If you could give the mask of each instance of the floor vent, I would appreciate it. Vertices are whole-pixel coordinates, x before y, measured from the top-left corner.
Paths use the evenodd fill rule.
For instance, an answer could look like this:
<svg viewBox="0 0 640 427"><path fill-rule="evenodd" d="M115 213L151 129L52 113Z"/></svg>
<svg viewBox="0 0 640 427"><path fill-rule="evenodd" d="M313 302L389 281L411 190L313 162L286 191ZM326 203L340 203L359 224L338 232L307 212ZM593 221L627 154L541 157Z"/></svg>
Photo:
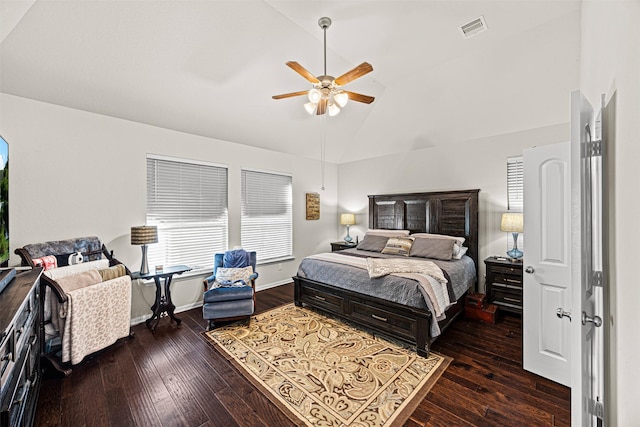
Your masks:
<svg viewBox="0 0 640 427"><path fill-rule="evenodd" d="M486 30L487 26L483 16L479 16L481 17L475 19L470 22L459 27L461 33L464 38L468 38Z"/></svg>

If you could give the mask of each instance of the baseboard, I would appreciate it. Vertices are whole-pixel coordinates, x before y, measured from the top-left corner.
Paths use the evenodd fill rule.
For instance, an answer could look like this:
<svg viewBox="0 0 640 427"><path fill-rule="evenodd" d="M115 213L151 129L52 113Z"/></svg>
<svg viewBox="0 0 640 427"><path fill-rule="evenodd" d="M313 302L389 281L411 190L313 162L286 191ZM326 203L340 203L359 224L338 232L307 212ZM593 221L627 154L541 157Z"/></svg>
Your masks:
<svg viewBox="0 0 640 427"><path fill-rule="evenodd" d="M292 279L287 279L283 280L266 284L262 284L256 285L256 290L257 292L265 290L279 286L287 284L292 283Z"/></svg>
<svg viewBox="0 0 640 427"><path fill-rule="evenodd" d="M291 283L291 280L284 280L265 284L261 284L256 286L256 292L258 292L279 286ZM180 306L175 308L175 313L178 313L196 308L202 307L203 304L202 301L197 301L197 302ZM131 326L143 323L152 316L150 315L141 316L131 319Z"/></svg>

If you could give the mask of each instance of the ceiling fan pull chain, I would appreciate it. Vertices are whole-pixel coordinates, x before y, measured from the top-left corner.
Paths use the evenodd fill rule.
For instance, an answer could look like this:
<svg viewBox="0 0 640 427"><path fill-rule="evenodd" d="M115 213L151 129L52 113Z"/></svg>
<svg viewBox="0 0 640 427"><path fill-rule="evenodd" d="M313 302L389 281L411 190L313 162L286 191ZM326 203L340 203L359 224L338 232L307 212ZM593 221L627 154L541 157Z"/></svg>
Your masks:
<svg viewBox="0 0 640 427"><path fill-rule="evenodd" d="M321 133L321 186L321 190L325 191L325 174L326 164L325 160L326 146L326 115L323 115L321 123L322 128Z"/></svg>

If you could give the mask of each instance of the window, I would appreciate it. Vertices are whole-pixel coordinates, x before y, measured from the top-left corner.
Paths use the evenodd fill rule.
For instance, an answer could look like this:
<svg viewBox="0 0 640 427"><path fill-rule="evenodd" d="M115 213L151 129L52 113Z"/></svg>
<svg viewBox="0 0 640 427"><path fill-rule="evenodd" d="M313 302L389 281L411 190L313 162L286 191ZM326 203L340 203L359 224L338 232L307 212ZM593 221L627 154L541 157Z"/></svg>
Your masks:
<svg viewBox="0 0 640 427"><path fill-rule="evenodd" d="M147 155L147 225L156 225L158 229L158 243L148 246L150 267L161 264L166 266L185 264L195 269L202 267L212 267L214 254L226 250L228 242L228 219L227 168L206 163Z"/></svg>
<svg viewBox="0 0 640 427"><path fill-rule="evenodd" d="M257 260L264 263L293 257L292 196L292 177L288 175L248 170L242 170L241 240L242 246L245 250L257 252Z"/></svg>
<svg viewBox="0 0 640 427"><path fill-rule="evenodd" d="M523 212L523 156L508 158L507 161L507 184L508 210L510 211Z"/></svg>
<svg viewBox="0 0 640 427"><path fill-rule="evenodd" d="M507 196L508 210L515 212L523 212L523 159L522 155L517 157L512 157L507 159ZM507 233L508 237L507 236L508 249L512 248L514 244L512 233ZM521 251L524 247L524 239L523 234L520 234L518 242L518 246Z"/></svg>

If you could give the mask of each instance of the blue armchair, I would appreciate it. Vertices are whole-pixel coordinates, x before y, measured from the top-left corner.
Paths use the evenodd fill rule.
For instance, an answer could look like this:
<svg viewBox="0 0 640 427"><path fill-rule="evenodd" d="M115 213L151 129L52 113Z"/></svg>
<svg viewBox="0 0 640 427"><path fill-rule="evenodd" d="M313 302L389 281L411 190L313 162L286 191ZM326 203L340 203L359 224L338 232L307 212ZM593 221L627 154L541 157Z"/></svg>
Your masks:
<svg viewBox="0 0 640 427"><path fill-rule="evenodd" d="M239 320L250 317L255 311L255 280L258 276L256 270L256 252L248 252L241 249L237 249L220 254L215 254L214 261L213 274L203 280L204 291L203 304L203 318L208 321L208 330L214 329L216 322Z"/></svg>

